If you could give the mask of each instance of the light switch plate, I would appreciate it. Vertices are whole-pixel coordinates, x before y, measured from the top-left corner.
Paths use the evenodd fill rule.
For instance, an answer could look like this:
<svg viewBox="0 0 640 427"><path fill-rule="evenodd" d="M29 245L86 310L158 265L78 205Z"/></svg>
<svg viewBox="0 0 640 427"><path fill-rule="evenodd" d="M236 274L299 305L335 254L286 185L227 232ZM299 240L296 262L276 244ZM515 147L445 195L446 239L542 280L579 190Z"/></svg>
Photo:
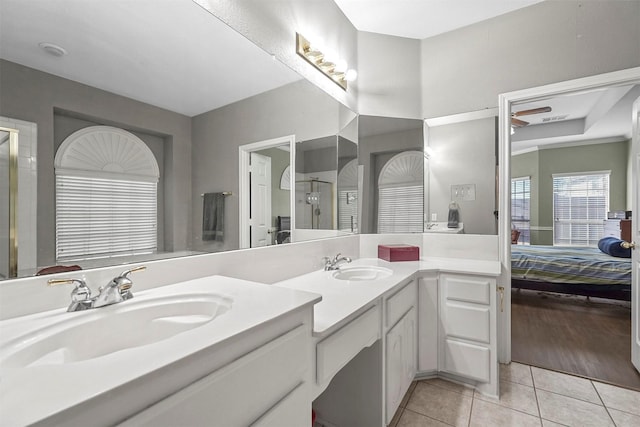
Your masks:
<svg viewBox="0 0 640 427"><path fill-rule="evenodd" d="M456 201L476 201L476 184L460 184L458 185L451 185L451 200Z"/></svg>

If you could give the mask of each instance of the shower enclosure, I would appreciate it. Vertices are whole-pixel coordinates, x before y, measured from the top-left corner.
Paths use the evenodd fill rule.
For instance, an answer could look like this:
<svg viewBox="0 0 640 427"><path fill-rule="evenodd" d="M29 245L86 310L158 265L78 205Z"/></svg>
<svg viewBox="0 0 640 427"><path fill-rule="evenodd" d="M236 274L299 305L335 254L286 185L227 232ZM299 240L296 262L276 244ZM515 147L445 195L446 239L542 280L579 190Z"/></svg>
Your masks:
<svg viewBox="0 0 640 427"><path fill-rule="evenodd" d="M0 127L0 279L15 277L17 276L17 240L16 211L17 202L18 144L18 131L8 128Z"/></svg>
<svg viewBox="0 0 640 427"><path fill-rule="evenodd" d="M307 229L334 229L334 183L316 178L304 179L296 182L296 208L295 212L296 216L296 228Z"/></svg>

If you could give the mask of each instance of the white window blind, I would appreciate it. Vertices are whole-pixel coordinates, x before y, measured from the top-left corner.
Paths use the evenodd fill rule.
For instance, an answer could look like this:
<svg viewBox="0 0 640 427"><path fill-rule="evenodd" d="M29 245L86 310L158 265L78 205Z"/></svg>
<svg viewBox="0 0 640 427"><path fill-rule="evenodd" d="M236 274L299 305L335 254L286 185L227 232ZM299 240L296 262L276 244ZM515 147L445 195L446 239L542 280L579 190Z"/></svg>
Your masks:
<svg viewBox="0 0 640 427"><path fill-rule="evenodd" d="M603 236L603 221L609 208L609 181L610 171L578 174L571 174L553 175L554 245L577 246L597 246L597 242Z"/></svg>
<svg viewBox="0 0 640 427"><path fill-rule="evenodd" d="M530 245L530 211L531 189L531 182L530 177L520 177L511 179L511 221L512 227L520 231L520 235L518 240L518 244Z"/></svg>
<svg viewBox="0 0 640 427"><path fill-rule="evenodd" d="M424 229L424 188L423 184L424 170L424 153L420 151L405 151L394 156L383 166L378 181L378 208L377 223L378 233L421 233Z"/></svg>
<svg viewBox="0 0 640 427"><path fill-rule="evenodd" d="M107 179L83 176L65 175L56 175L56 256L58 260L76 260L138 254L151 253L157 251L157 182Z"/></svg>
<svg viewBox="0 0 640 427"><path fill-rule="evenodd" d="M408 185L404 186L384 187L379 189L378 208L378 233L421 233L423 230L423 185Z"/></svg>

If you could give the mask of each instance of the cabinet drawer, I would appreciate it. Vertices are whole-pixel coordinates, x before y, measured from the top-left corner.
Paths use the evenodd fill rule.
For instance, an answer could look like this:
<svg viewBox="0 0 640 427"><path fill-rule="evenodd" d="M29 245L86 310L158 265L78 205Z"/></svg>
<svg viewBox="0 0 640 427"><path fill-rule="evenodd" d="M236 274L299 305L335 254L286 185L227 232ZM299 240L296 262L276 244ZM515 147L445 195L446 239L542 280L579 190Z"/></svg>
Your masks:
<svg viewBox="0 0 640 427"><path fill-rule="evenodd" d="M445 343L443 369L448 372L488 383L490 379L490 350L486 347L458 341L446 339Z"/></svg>
<svg viewBox="0 0 640 427"><path fill-rule="evenodd" d="M311 402L308 388L303 384L299 384L298 386L250 426L253 427L285 427L289 426L294 427L307 425L311 416Z"/></svg>
<svg viewBox="0 0 640 427"><path fill-rule="evenodd" d="M493 279L477 277L471 277L447 275L443 275L442 280L446 299L470 302L490 305L490 300L491 284Z"/></svg>
<svg viewBox="0 0 640 427"><path fill-rule="evenodd" d="M217 425L247 425L256 420L276 404L281 397L285 396L299 384L304 377L308 362L308 329L301 325L261 347L243 356L234 362L218 370L159 402L124 422L120 426L153 426L208 425L214 420ZM251 402L239 410L229 410L229 408L237 408L238 402Z"/></svg>
<svg viewBox="0 0 640 427"><path fill-rule="evenodd" d="M490 341L490 310L488 306L476 305L445 301L446 319L444 323L445 335L483 342L488 344Z"/></svg>
<svg viewBox="0 0 640 427"><path fill-rule="evenodd" d="M317 384L321 384L330 379L356 355L364 348L369 346L379 339L380 327L380 310L379 305L371 308L351 322L328 337L318 343L316 347L316 380Z"/></svg>
<svg viewBox="0 0 640 427"><path fill-rule="evenodd" d="M417 292L416 281L414 280L410 282L400 290L386 300L386 320L385 325L387 328L393 325L412 307L416 305L417 301Z"/></svg>

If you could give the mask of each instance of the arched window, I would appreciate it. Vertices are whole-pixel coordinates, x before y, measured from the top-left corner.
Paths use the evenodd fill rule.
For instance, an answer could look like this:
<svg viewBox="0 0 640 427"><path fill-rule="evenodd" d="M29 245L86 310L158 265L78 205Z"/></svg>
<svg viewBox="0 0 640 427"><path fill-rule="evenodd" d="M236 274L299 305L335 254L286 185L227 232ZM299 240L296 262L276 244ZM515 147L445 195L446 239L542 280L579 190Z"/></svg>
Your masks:
<svg viewBox="0 0 640 427"><path fill-rule="evenodd" d="M378 181L378 233L402 233L423 232L424 190L424 154L419 151L407 151L396 155L387 162L382 169Z"/></svg>
<svg viewBox="0 0 640 427"><path fill-rule="evenodd" d="M153 154L144 142L134 135L121 129L107 126L91 126L78 131L66 138L56 153L55 162L56 194L56 260L76 260L148 253L156 252L157 248L157 186L160 170Z"/></svg>

